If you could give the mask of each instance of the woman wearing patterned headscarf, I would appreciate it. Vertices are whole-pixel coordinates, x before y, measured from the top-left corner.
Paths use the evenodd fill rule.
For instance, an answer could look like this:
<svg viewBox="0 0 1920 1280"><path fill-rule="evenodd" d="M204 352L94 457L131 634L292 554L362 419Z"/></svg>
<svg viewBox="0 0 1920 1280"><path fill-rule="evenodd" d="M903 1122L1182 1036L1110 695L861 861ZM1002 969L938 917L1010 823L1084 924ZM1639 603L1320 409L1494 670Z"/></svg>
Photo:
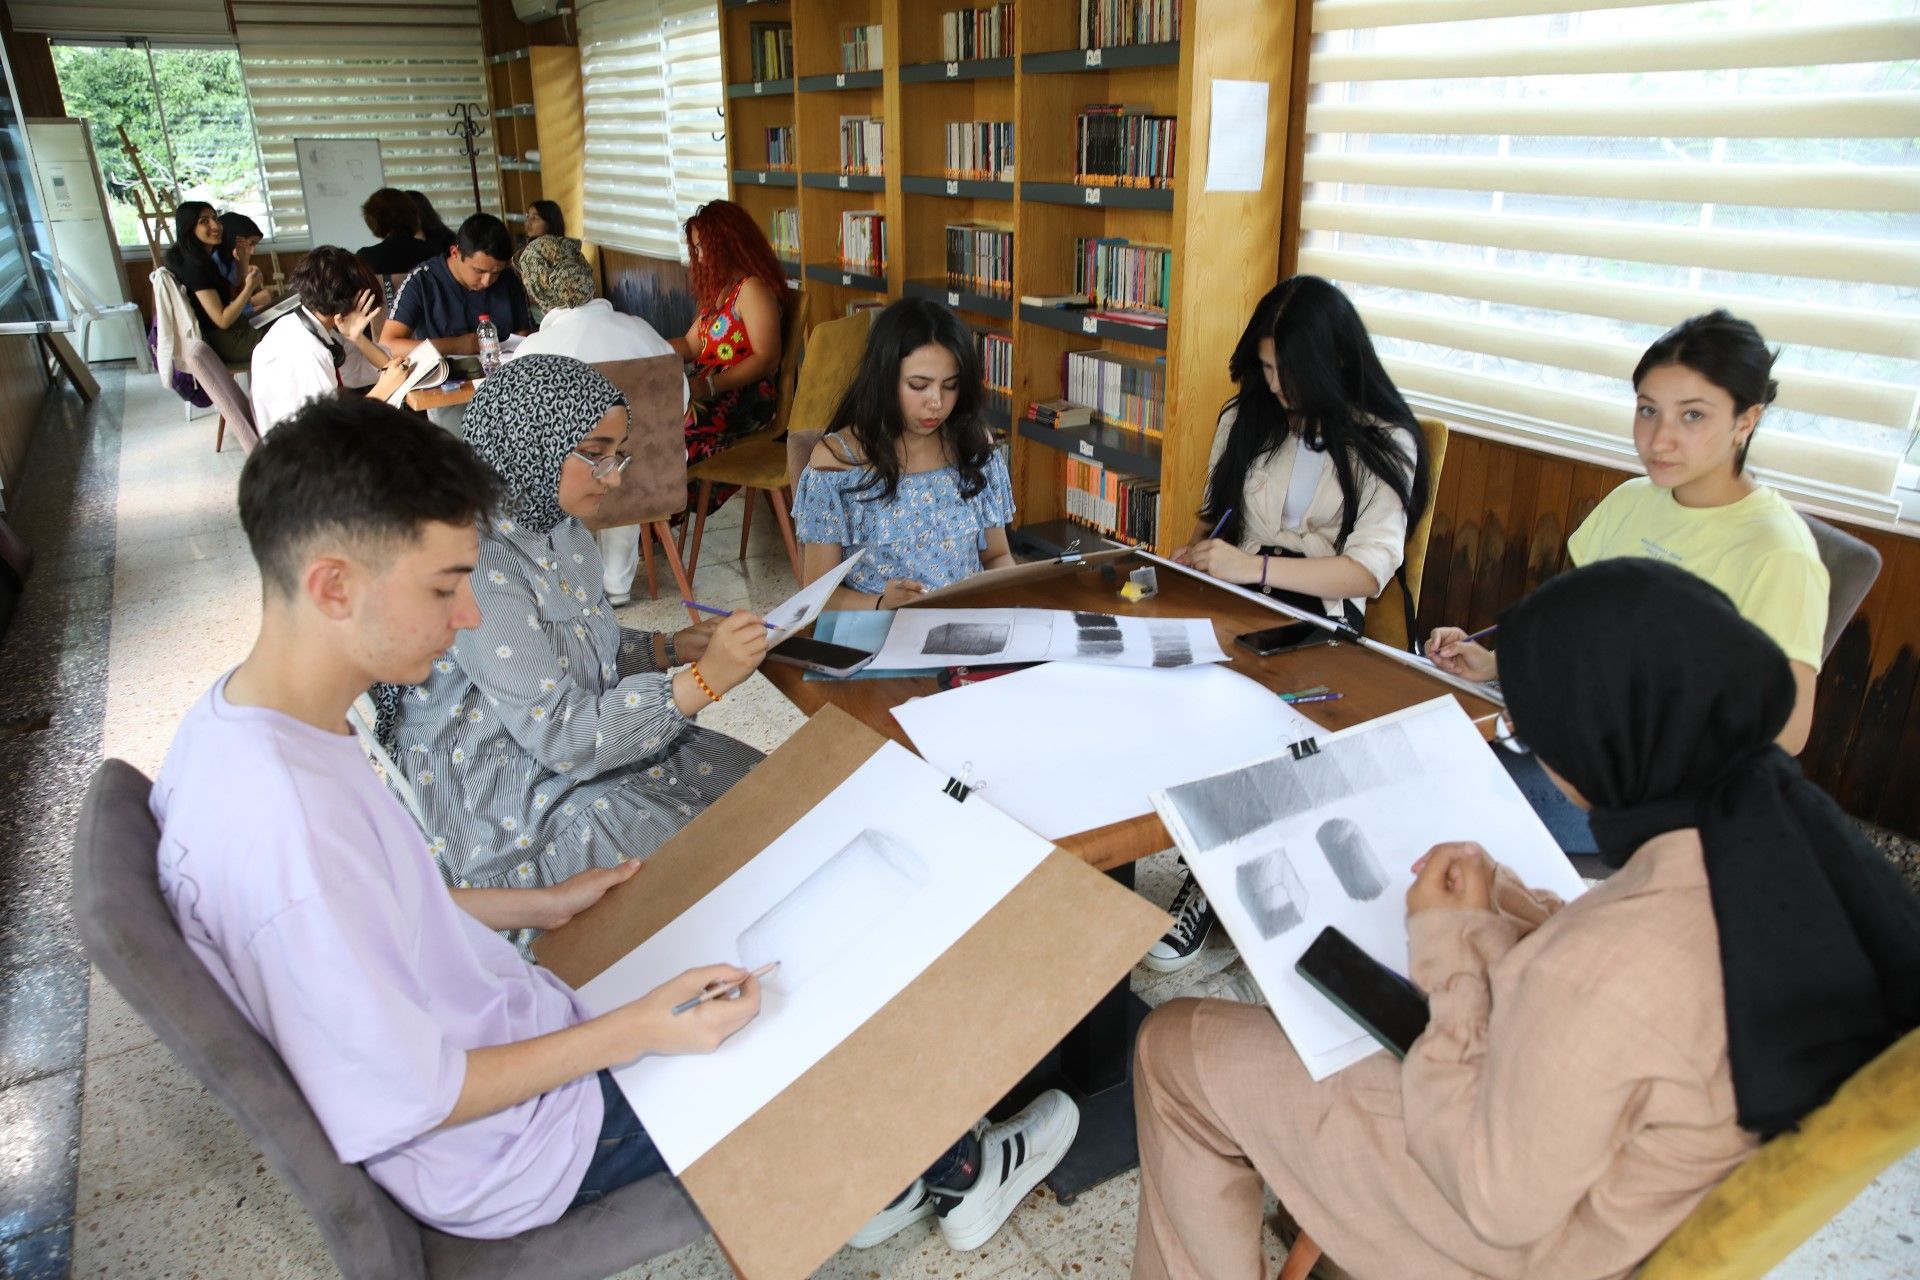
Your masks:
<svg viewBox="0 0 1920 1280"><path fill-rule="evenodd" d="M444 875L458 887L532 887L556 883L584 869L648 855L762 759L757 750L692 724L691 716L749 676L765 654L763 620L743 612L669 635L622 629L605 597L595 540L581 522L620 481L626 461L627 408L613 383L577 359L523 354L485 381L467 409L465 435L477 454L502 476L509 499L483 534L472 584L483 622L458 638L424 685L380 695L380 737L419 799L418 814Z"/></svg>

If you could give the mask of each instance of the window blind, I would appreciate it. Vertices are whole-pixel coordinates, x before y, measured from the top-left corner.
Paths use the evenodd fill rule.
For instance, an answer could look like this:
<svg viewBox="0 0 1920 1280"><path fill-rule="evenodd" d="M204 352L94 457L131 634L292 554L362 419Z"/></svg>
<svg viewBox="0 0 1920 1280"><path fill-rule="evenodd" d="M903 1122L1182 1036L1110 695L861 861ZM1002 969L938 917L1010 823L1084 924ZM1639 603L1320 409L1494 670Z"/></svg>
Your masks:
<svg viewBox="0 0 1920 1280"><path fill-rule="evenodd" d="M1754 466L1833 498L1884 508L1902 459L1913 450L1920 395L1920 155L1912 145L1920 104L1920 5L1916 0L1831 0L1816 10L1756 0L1582 4L1556 0L1320 0L1314 5L1300 269L1340 282L1358 306L1396 383L1425 409L1619 451L1631 448L1631 371L1648 343L1682 318L1720 306L1754 322L1781 354L1775 372L1782 390L1753 447Z"/></svg>
<svg viewBox="0 0 1920 1280"><path fill-rule="evenodd" d="M580 18L586 146L584 208L589 239L661 258L685 260L680 225L702 201L725 196L726 180L721 102L719 30L716 7L710 0L599 0L582 5Z"/></svg>
<svg viewBox="0 0 1920 1280"><path fill-rule="evenodd" d="M55 36L124 39L188 39L207 45L231 44L232 36L222 0L141 0L137 5L121 0L11 0L7 7L14 30Z"/></svg>
<svg viewBox="0 0 1920 1280"><path fill-rule="evenodd" d="M277 0L231 0L243 76L251 100L276 238L305 238L307 227L294 141L297 137L379 139L386 185L425 192L452 227L473 211L473 185L463 142L449 132L455 121L449 109L467 102L488 126L476 140L483 208L497 213L499 204L478 11L470 0L416 0L404 6L381 0L330 0L325 7Z"/></svg>

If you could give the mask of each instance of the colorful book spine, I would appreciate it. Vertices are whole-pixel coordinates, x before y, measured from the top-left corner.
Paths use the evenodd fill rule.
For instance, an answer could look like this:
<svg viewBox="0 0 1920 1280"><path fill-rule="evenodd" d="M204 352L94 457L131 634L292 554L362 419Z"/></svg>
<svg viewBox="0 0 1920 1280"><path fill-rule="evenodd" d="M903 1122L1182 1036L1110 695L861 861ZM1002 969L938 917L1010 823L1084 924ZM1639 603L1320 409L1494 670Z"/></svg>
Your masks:
<svg viewBox="0 0 1920 1280"><path fill-rule="evenodd" d="M797 262L800 257L800 239L799 210L796 206L773 209L769 230L769 238L777 257L790 262Z"/></svg>
<svg viewBox="0 0 1920 1280"><path fill-rule="evenodd" d="M1076 117L1075 181L1085 184L1154 188L1170 187L1175 175L1175 156L1178 125L1176 117L1130 112L1115 104L1091 104Z"/></svg>
<svg viewBox="0 0 1920 1280"><path fill-rule="evenodd" d="M1165 427L1165 368L1163 360L1133 359L1098 350L1070 352L1066 355L1062 390L1066 399L1092 409L1099 420L1107 424L1142 431L1161 433Z"/></svg>
<svg viewBox="0 0 1920 1280"><path fill-rule="evenodd" d="M755 82L791 79L793 72L793 48L791 23L754 22L750 26L749 33L752 77Z"/></svg>
<svg viewBox="0 0 1920 1280"><path fill-rule="evenodd" d="M983 383L989 390L1007 394L1011 394L1013 370L1013 344L1010 335L988 330L976 332L975 336L981 362Z"/></svg>
<svg viewBox="0 0 1920 1280"><path fill-rule="evenodd" d="M1081 48L1102 48L1126 45L1173 42L1180 40L1180 20L1181 0L1079 0L1079 42Z"/></svg>
<svg viewBox="0 0 1920 1280"><path fill-rule="evenodd" d="M1094 310L1140 311L1163 316L1169 305L1172 283L1171 250L1163 246L1136 245L1121 237L1076 237L1074 291L1087 295Z"/></svg>
<svg viewBox="0 0 1920 1280"><path fill-rule="evenodd" d="M885 215L875 209L842 212L838 240L839 259L843 269L870 275L885 275L888 260Z"/></svg>
<svg viewBox="0 0 1920 1280"><path fill-rule="evenodd" d="M991 6L945 12L942 19L943 60L950 61L1008 57L1013 55L1014 7L1013 3L1000 3Z"/></svg>
<svg viewBox="0 0 1920 1280"><path fill-rule="evenodd" d="M1014 130L1011 122L979 121L954 121L945 126L945 177L997 181L1012 181L1014 174Z"/></svg>
<svg viewBox="0 0 1920 1280"><path fill-rule="evenodd" d="M1154 545L1159 539L1160 482L1117 472L1092 461L1063 454L1062 465L1063 506L1068 519L1091 528L1115 541L1137 545Z"/></svg>
<svg viewBox="0 0 1920 1280"><path fill-rule="evenodd" d="M1001 226L978 223L946 224L945 233L945 259L947 282L950 288L1008 298L1012 296L1013 260L1013 236L1011 230Z"/></svg>
<svg viewBox="0 0 1920 1280"><path fill-rule="evenodd" d="M770 169L789 170L795 168L796 156L794 148L794 131L791 125L765 128L766 152L766 167Z"/></svg>
<svg viewBox="0 0 1920 1280"><path fill-rule="evenodd" d="M841 27L841 71L848 72L881 69L884 65L884 35L882 25L875 23L862 25L848 24Z"/></svg>
<svg viewBox="0 0 1920 1280"><path fill-rule="evenodd" d="M844 174L878 176L883 173L884 137L884 120L868 116L842 116L840 120L840 172Z"/></svg>

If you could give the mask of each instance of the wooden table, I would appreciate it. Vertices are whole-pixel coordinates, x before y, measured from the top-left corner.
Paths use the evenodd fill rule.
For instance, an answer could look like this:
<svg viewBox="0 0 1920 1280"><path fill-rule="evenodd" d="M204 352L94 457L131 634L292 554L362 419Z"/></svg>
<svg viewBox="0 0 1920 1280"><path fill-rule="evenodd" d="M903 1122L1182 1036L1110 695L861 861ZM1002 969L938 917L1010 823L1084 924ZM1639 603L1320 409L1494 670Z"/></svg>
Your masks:
<svg viewBox="0 0 1920 1280"><path fill-rule="evenodd" d="M471 401L475 393L475 381L468 379L460 382L450 388L439 386L417 388L406 395L406 403L409 408L422 412L438 409L463 406Z"/></svg>
<svg viewBox="0 0 1920 1280"><path fill-rule="evenodd" d="M1117 593L1129 570L1150 562L1135 555L1038 584L973 593L952 602L955 607L1024 607L1089 610L1140 617L1210 617L1231 669L1279 693L1322 685L1345 695L1338 701L1302 704L1299 712L1327 729L1345 728L1447 693L1457 698L1475 719L1498 712L1499 706L1352 642L1325 643L1261 659L1233 642L1233 636L1286 623L1289 618L1263 605L1205 581L1158 566L1159 594L1131 605ZM917 678L808 682L800 668L768 662L761 672L802 711L810 715L827 704L836 706L912 750L912 744L890 711L910 698L938 692L932 672ZM1062 838L1057 843L1097 868L1108 871L1170 847L1173 842L1157 815L1150 814ZM1070 725L1035 725L1034 732L1068 736Z"/></svg>

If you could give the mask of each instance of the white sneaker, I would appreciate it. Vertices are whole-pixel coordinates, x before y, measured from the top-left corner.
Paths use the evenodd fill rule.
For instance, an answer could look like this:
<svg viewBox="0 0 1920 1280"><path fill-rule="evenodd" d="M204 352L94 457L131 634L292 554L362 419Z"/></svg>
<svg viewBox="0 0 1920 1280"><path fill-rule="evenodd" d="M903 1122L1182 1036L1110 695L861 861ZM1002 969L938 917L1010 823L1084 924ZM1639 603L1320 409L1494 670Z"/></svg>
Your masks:
<svg viewBox="0 0 1920 1280"><path fill-rule="evenodd" d="M934 1199L923 1181L917 1178L907 1192L872 1218L848 1241L851 1247L859 1249L872 1248L891 1238L912 1224L934 1215L936 1208Z"/></svg>
<svg viewBox="0 0 1920 1280"><path fill-rule="evenodd" d="M608 592L608 603L614 608L624 608L632 602L632 596L630 590L620 592Z"/></svg>
<svg viewBox="0 0 1920 1280"><path fill-rule="evenodd" d="M1077 1107L1065 1093L1056 1089L1044 1092L1009 1121L986 1128L980 1133L980 1170L972 1187L957 1191L929 1188L939 1216L939 1228L948 1246L959 1251L971 1251L987 1243L1004 1224L1022 1198L1058 1165L1073 1143L1080 1122Z"/></svg>

